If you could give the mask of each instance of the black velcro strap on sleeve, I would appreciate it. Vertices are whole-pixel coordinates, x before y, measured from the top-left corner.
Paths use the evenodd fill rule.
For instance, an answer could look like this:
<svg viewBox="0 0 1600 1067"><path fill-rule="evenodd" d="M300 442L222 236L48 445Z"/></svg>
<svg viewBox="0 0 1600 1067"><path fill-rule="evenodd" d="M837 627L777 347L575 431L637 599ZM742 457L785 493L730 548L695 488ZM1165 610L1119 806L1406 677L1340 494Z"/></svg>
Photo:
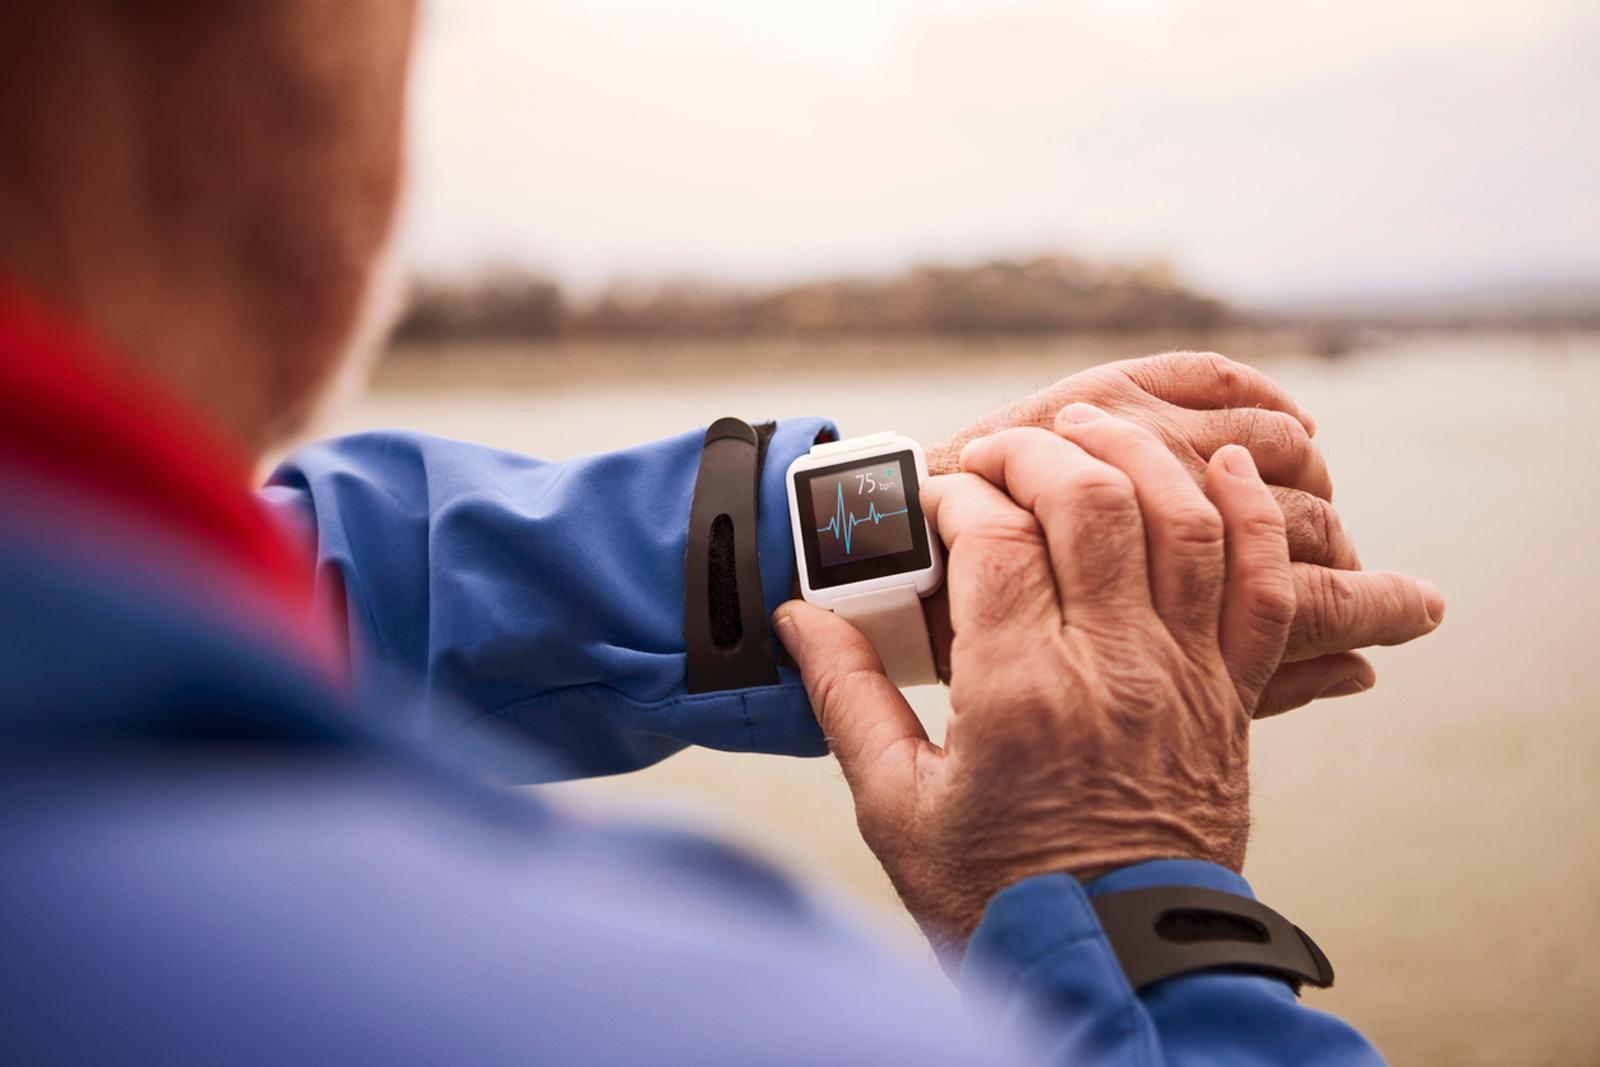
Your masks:
<svg viewBox="0 0 1600 1067"><path fill-rule="evenodd" d="M1269 975L1287 980L1298 994L1303 983L1323 989L1333 984L1334 972L1326 956L1309 936L1270 908L1238 895L1195 887L1171 886L1093 896L1090 901L1134 991L1163 979L1199 970L1225 968Z"/></svg>
<svg viewBox="0 0 1600 1067"><path fill-rule="evenodd" d="M777 684L779 677L769 634L758 554L758 482L765 443L757 431L739 419L723 418L712 424L706 432L690 515L685 572L684 632L687 656L685 681L691 694Z"/></svg>

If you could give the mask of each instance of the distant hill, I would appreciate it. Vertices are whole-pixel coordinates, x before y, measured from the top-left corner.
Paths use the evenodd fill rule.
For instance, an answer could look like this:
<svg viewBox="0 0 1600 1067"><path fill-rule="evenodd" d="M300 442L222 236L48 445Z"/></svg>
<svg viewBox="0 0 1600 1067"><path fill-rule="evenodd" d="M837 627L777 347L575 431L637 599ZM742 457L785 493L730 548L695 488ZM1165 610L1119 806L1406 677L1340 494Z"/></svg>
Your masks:
<svg viewBox="0 0 1600 1067"><path fill-rule="evenodd" d="M566 339L676 339L766 337L934 337L1141 333L1199 335L1222 328L1288 329L1307 333L1311 349L1331 356L1349 350L1366 331L1421 328L1600 329L1600 280L1524 282L1438 290L1334 295L1241 308L1190 287L1165 262L1100 263L1057 253L1014 259L992 259L964 266L923 265L886 277L841 277L786 285L744 288L691 280L614 285L591 298L577 301L549 276L504 269L460 280L418 280L394 338L399 344Z"/></svg>
<svg viewBox="0 0 1600 1067"><path fill-rule="evenodd" d="M1336 324L1348 327L1548 329L1600 329L1600 278L1554 278L1478 284L1449 288L1363 293L1348 293L1274 303L1248 310L1249 317L1268 324Z"/></svg>
<svg viewBox="0 0 1600 1067"><path fill-rule="evenodd" d="M1174 329L1201 331L1228 324L1237 317L1221 300L1191 290L1166 263L1102 264L1058 254L1011 260L997 259L967 266L920 266L886 278L849 277L764 288L739 288L692 281L613 286L589 301L574 302L553 279L503 270L463 281L418 281L395 340L419 343L460 339L811 336L1103 333Z"/></svg>

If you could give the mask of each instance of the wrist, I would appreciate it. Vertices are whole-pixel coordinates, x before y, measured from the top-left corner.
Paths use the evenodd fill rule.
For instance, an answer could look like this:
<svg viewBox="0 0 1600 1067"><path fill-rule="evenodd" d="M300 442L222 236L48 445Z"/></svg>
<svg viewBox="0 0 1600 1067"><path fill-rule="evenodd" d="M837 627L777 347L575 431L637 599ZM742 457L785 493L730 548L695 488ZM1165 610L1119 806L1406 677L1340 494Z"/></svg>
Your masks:
<svg viewBox="0 0 1600 1067"><path fill-rule="evenodd" d="M1211 797L1206 803L1171 804L1159 811L1088 811L1080 818L1065 817L1057 824L1054 844L1041 834L1013 837L1009 856L989 856L994 891L1036 875L1066 873L1081 883L1124 868L1161 860L1197 861L1239 871L1242 867L1248 833L1248 809ZM968 857L983 857L981 845L965 850Z"/></svg>
<svg viewBox="0 0 1600 1067"><path fill-rule="evenodd" d="M1085 849L1079 848L1031 855L1025 860L1006 864L969 883L965 892L950 893L941 903L942 920L925 920L920 922L932 943L964 947L994 899L1011 887L1039 876L1065 874L1082 886L1098 885L1127 871L1168 864L1227 872L1240 881L1243 856L1242 833L1237 842L1209 843L1185 835Z"/></svg>

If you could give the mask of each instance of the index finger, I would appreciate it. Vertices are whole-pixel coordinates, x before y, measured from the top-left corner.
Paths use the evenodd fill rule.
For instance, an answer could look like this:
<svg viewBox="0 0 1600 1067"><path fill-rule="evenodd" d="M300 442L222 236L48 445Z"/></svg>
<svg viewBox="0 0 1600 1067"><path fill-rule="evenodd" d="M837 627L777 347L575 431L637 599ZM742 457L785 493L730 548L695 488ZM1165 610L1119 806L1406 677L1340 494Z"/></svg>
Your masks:
<svg viewBox="0 0 1600 1067"><path fill-rule="evenodd" d="M975 627L1000 632L1015 626L1062 625L1062 617L1042 532L1036 519L981 476L964 473L932 477L923 485L921 500L926 516L947 548L946 580L952 636L974 632Z"/></svg>
<svg viewBox="0 0 1600 1067"><path fill-rule="evenodd" d="M960 458L963 468L984 477L1037 517L1046 539L1051 564L1068 623L1082 624L1094 617L1119 620L1152 607L1143 521L1133 483L1126 473L1054 433L1038 428L1013 428L968 444Z"/></svg>
<svg viewBox="0 0 1600 1067"><path fill-rule="evenodd" d="M1216 353L1177 352L1109 364L1152 396L1178 406L1198 410L1250 407L1264 408L1291 415L1303 425L1308 435L1316 433L1316 421L1278 384L1259 370Z"/></svg>

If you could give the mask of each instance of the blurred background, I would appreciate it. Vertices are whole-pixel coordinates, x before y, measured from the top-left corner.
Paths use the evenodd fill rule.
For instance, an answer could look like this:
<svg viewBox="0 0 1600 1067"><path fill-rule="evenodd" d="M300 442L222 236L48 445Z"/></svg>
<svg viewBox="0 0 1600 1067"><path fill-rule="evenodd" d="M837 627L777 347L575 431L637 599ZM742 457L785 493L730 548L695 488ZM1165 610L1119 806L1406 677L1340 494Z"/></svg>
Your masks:
<svg viewBox="0 0 1600 1067"><path fill-rule="evenodd" d="M558 458L642 442L723 416L829 415L848 434L890 427L930 442L985 410L1096 362L1178 347L1215 349L1266 368L1317 415L1342 514L1368 564L1434 578L1450 600L1444 627L1414 647L1376 651L1377 690L1259 724L1255 732L1256 829L1247 872L1263 897L1314 934L1337 964L1340 984L1310 1001L1351 1018L1398 1064L1600 1064L1600 688L1594 400L1600 383L1600 5L1572 0L1286 3L1263 0L810 0L804 4L743 0L433 0L422 29L412 182L400 247L411 299L368 396L338 413L337 430L401 425ZM827 892L867 910L910 953L921 947L855 832L849 798L833 763L689 751L637 776L551 788L572 803L708 828L744 841ZM949 708L934 688L913 695L936 738Z"/></svg>

